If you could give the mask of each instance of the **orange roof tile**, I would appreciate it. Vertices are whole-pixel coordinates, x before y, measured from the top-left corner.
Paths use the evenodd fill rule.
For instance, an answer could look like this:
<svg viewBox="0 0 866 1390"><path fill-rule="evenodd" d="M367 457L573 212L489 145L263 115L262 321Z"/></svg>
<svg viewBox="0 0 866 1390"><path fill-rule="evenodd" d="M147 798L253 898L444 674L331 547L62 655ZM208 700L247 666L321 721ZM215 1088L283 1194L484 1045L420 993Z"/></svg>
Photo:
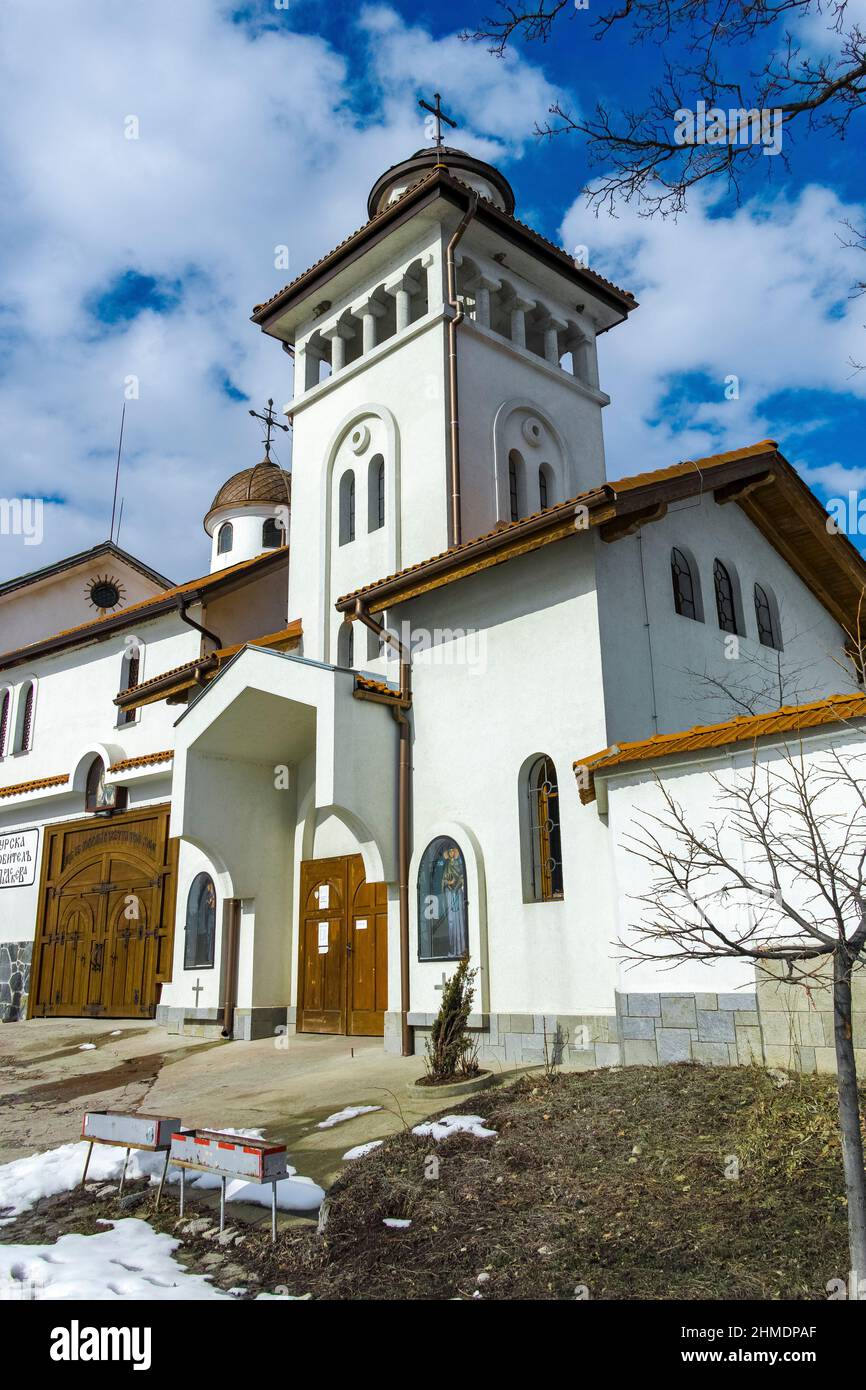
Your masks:
<svg viewBox="0 0 866 1390"><path fill-rule="evenodd" d="M170 761L174 756L174 750L166 750L123 760L109 766L108 773L116 773L144 766L148 766Z"/></svg>
<svg viewBox="0 0 866 1390"><path fill-rule="evenodd" d="M866 694L858 692L830 696L818 701L792 706L783 706L764 714L739 716L716 724L695 726L687 730L614 745L574 762L573 767L580 786L581 801L586 804L595 799L594 777L597 772L625 764L653 761L678 754L709 748L721 748L735 743L752 742L762 737L807 729L866 717Z"/></svg>
<svg viewBox="0 0 866 1390"><path fill-rule="evenodd" d="M63 774L50 777L17 784L0 789L0 798L6 798L45 788L67 784L70 779L68 774Z"/></svg>
<svg viewBox="0 0 866 1390"><path fill-rule="evenodd" d="M177 667L169 669L119 693L114 702L123 708L133 707L140 702L140 697L154 690L162 691L167 681L172 681L172 685L163 692L166 696L200 681L201 677L206 676L210 679L227 660L246 646L257 646L271 648L294 645L301 640L303 633L302 620L294 620L290 625L276 633L249 639L245 642L221 648L204 656L193 659Z"/></svg>

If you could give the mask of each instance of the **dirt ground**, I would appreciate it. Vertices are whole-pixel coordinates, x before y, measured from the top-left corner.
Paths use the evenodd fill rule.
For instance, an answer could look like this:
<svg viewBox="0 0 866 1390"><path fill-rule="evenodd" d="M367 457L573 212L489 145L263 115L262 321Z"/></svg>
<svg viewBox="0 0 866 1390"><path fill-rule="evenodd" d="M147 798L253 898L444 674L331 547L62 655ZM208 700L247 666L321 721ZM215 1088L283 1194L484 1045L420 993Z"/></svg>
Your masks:
<svg viewBox="0 0 866 1390"><path fill-rule="evenodd" d="M263 1293L319 1300L606 1299L824 1300L831 1281L844 1279L847 1263L846 1220L832 1078L771 1075L757 1068L712 1068L686 1064L664 1068L623 1068L561 1075L549 1082L541 1073L504 1084L447 1111L481 1114L497 1137L454 1136L438 1142L402 1129L364 1158L344 1164L318 1220L282 1214L276 1243L271 1242L267 1211L229 1206L230 1227L220 1236L215 1192L194 1195L183 1223L178 1219L176 1191L155 1211L155 1188L133 1183L121 1203L107 1184L52 1198L3 1229L4 1242L52 1241L65 1231L96 1232L98 1219L139 1216L181 1241L175 1256L189 1269L248 1299Z"/></svg>

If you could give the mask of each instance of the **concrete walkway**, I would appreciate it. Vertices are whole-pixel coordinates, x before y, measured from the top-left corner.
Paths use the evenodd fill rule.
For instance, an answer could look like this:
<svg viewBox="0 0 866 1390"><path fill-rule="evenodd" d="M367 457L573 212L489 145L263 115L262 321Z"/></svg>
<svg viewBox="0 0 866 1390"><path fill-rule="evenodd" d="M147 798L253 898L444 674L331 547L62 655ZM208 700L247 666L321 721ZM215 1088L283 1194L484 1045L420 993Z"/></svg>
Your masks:
<svg viewBox="0 0 866 1390"><path fill-rule="evenodd" d="M342 1166L342 1155L357 1144L388 1135L457 1103L438 1096L410 1097L405 1085L423 1074L423 1059L385 1055L381 1040L309 1035L263 1039L252 1043L213 1042L173 1035L151 1021L128 1023L111 1020L34 1020L0 1028L0 1163L78 1139L85 1109L118 1109L179 1116L187 1126L258 1128L270 1139L287 1144L291 1164L326 1188ZM347 1106L376 1105L384 1108L321 1131L317 1123ZM478 1113L484 1115L484 1094L478 1095Z"/></svg>

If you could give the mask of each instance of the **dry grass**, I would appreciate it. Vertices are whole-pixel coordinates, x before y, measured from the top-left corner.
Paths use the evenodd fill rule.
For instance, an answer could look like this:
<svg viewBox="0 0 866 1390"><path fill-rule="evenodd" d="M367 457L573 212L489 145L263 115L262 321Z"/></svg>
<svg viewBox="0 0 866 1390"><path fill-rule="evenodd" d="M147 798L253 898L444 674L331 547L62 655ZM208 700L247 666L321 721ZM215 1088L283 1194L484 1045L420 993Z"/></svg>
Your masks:
<svg viewBox="0 0 866 1390"><path fill-rule="evenodd" d="M316 1297L397 1299L473 1297L505 1299L570 1298L583 1286L591 1298L825 1299L828 1279L844 1276L847 1266L846 1217L832 1078L772 1076L757 1068L715 1068L681 1065L664 1068L627 1068L522 1080L511 1087L477 1096L453 1112L480 1113L499 1134L495 1141L458 1136L439 1144L405 1133L348 1167L331 1191L324 1238L301 1232L284 1238L275 1252L262 1245L257 1266L264 1279ZM410 1218L410 1228L396 1231L382 1225L385 1217ZM437 1178L426 1177L430 1154L439 1159Z"/></svg>

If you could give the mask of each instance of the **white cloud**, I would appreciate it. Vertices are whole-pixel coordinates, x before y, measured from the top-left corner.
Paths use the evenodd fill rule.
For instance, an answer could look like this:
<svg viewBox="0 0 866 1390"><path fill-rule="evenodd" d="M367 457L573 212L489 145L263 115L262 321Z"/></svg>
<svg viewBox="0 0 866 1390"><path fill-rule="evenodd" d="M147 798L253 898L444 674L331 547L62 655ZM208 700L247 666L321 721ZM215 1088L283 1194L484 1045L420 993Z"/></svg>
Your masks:
<svg viewBox="0 0 866 1390"><path fill-rule="evenodd" d="M607 334L600 343L602 383L613 399L606 416L608 467L611 476L737 446L768 436L779 437L779 421L772 418L772 396L785 391L829 392L841 399L866 397L866 373L852 377L848 357L866 356L862 301L850 298L851 283L861 269L856 254L840 245L843 219L863 222L864 209L845 205L829 189L810 185L796 197L758 195L726 217L700 193L677 222L641 218L626 208L618 218L594 220L579 202L572 206L563 222L563 245L590 244L590 264L637 294L640 304L630 321ZM808 420L808 410L826 416L826 398L804 398L803 418L797 422L798 438L820 425L821 419ZM737 376L740 399L725 399L725 380ZM701 400L688 391L689 378L706 392Z"/></svg>
<svg viewBox="0 0 866 1390"><path fill-rule="evenodd" d="M66 499L47 508L45 542L40 549L0 536L0 579L102 540L107 533L124 378L139 376L141 397L127 408L123 487L126 497L122 543L173 577L185 578L206 568L208 552L200 522L216 489L229 474L258 460L260 439L243 402L229 400L218 388L222 373L260 405L269 394L282 403L290 394L290 360L248 320L251 309L364 222L368 189L382 171L425 141L416 90L447 63L449 95L476 130L461 131L461 141L480 152L516 153L533 117L556 96L535 67L515 57L503 65L454 37L434 41L419 27L407 27L386 5L349 13L365 61L351 64L321 38L291 31L292 10L276 10L269 25L231 23L228 7L209 0L133 0L120 6L113 0L6 0L0 21L0 177L7 227L0 265L0 406L5 420L0 466L0 494ZM99 333L84 304L129 268L187 286L173 314L142 313L130 323ZM372 86L382 94L374 117L359 118L351 103ZM290 269L274 269L275 246L289 246ZM124 138L126 117L138 118L140 139Z"/></svg>

